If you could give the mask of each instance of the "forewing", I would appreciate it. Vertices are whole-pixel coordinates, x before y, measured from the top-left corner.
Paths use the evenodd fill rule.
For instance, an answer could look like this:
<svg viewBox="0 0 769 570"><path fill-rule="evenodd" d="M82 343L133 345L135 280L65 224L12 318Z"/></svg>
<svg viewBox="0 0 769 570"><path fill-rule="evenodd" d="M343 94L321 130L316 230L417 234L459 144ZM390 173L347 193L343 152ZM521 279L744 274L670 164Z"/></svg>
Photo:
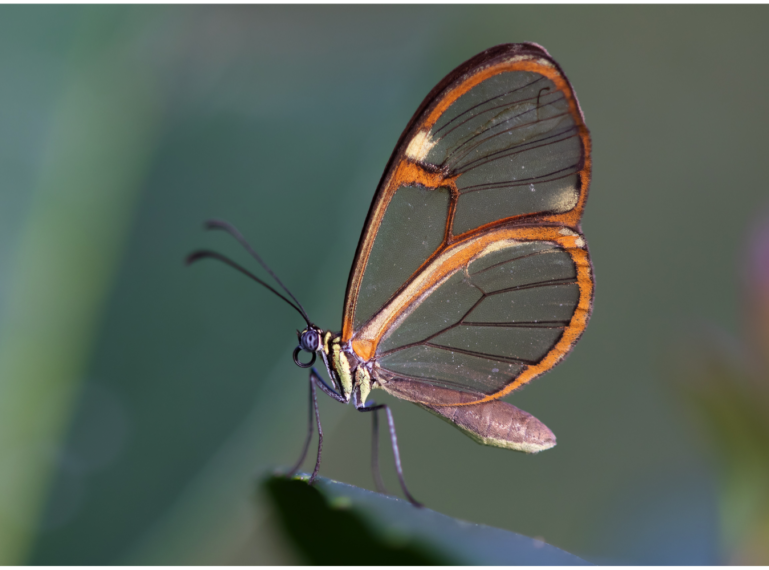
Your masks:
<svg viewBox="0 0 769 570"><path fill-rule="evenodd" d="M368 325L433 262L454 245L496 228L527 225L562 225L579 232L579 222L586 197L590 173L590 141L576 97L565 75L543 48L534 44L511 44L489 49L456 69L429 94L405 130L391 158L369 212L348 283L343 322L343 340L351 340ZM373 356L372 347L364 358Z"/></svg>

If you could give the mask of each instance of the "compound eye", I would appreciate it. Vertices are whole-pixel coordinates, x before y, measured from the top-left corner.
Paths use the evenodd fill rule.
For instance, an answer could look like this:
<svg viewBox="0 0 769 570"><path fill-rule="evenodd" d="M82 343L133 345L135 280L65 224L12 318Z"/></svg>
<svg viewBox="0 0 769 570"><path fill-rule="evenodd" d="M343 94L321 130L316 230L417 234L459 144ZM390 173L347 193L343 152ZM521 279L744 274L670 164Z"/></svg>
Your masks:
<svg viewBox="0 0 769 570"><path fill-rule="evenodd" d="M316 352L319 342L319 337L316 331L312 330L308 330L304 332L301 338L300 343L302 349L308 352Z"/></svg>

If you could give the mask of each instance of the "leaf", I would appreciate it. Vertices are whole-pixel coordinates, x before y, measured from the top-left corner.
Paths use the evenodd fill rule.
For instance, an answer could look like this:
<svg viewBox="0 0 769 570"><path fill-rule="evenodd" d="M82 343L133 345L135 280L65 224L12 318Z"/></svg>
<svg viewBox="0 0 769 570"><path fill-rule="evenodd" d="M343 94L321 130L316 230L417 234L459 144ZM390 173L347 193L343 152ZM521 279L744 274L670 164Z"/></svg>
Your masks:
<svg viewBox="0 0 769 570"><path fill-rule="evenodd" d="M264 481L264 487L275 509L283 531L294 544L307 563L329 565L457 565L583 565L587 563L575 556L543 542L504 530L454 519L426 508L416 508L406 501L319 477L313 486L308 485L306 475L291 479L276 475Z"/></svg>
<svg viewBox="0 0 769 570"><path fill-rule="evenodd" d="M687 406L691 420L701 428L717 462L720 488L719 492L722 546L728 564L766 564L769 559L767 540L769 528L769 413L768 385L769 373L751 357L748 343L743 343L714 327L683 336L672 351L668 366L671 383Z"/></svg>

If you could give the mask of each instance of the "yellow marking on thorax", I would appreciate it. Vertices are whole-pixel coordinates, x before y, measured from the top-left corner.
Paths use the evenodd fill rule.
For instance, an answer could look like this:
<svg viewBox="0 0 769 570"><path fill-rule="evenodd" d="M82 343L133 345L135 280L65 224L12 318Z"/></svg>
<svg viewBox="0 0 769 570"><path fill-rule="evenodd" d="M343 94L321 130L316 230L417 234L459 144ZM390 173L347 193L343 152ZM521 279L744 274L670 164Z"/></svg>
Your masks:
<svg viewBox="0 0 769 570"><path fill-rule="evenodd" d="M359 366L356 370L355 375L356 383L359 387L361 396L360 404L365 404L367 398L371 390L371 380L370 376L368 372L363 366Z"/></svg>
<svg viewBox="0 0 769 570"><path fill-rule="evenodd" d="M326 331L324 335L323 336L323 351L326 353L327 357L330 353L330 351L329 344L334 335L330 331Z"/></svg>
<svg viewBox="0 0 769 570"><path fill-rule="evenodd" d="M349 361L346 355L343 351L338 339L334 339L334 341L331 345L331 356L335 372L338 374L344 396L349 399L353 388L353 381L351 369Z"/></svg>

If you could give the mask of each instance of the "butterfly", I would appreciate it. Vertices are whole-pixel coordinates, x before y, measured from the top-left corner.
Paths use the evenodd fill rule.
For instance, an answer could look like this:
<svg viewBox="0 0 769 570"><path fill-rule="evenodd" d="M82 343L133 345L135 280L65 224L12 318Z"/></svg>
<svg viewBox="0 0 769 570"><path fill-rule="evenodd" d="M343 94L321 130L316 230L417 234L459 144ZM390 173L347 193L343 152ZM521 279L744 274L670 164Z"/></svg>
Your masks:
<svg viewBox="0 0 769 570"><path fill-rule="evenodd" d="M310 420L303 451L291 474L296 473L305 459L316 424L319 434L317 459L310 481L314 481L320 468L323 438L316 391L373 416L373 469L377 489L383 490L377 462L378 412L386 414L398 478L406 498L420 507L405 485L391 408L368 400L375 388L416 404L452 424L480 443L534 454L556 445L555 436L540 420L500 399L556 366L571 351L587 326L592 309L594 282L587 244L580 225L591 177L590 136L574 90L558 64L543 47L533 43L504 44L486 50L457 67L428 94L404 130L387 165L368 213L348 280L340 333L323 329L313 323L302 306L234 226L219 220L208 221L207 228L225 230L236 238L266 270L286 295L220 254L204 249L189 255L188 262L215 257L241 271L292 305L306 321L292 358L299 367L309 368ZM318 355L323 362L329 382L313 367Z"/></svg>

